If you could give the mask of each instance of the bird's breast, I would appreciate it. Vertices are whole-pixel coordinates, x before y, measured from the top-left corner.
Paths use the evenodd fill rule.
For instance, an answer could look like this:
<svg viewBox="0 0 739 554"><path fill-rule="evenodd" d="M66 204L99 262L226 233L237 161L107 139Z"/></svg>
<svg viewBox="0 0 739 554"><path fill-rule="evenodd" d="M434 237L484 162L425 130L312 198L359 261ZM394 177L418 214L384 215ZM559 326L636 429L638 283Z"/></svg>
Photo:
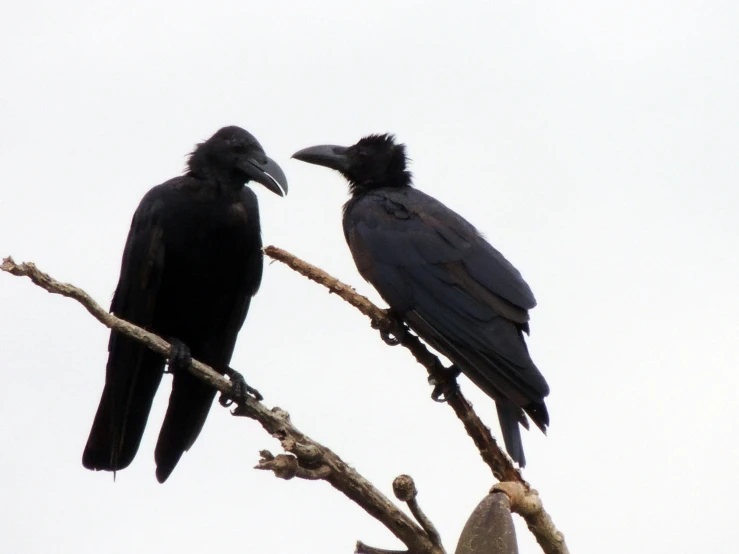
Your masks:
<svg viewBox="0 0 739 554"><path fill-rule="evenodd" d="M246 225L249 221L249 217L247 207L240 201L229 206L226 211L226 216L228 223L235 226Z"/></svg>

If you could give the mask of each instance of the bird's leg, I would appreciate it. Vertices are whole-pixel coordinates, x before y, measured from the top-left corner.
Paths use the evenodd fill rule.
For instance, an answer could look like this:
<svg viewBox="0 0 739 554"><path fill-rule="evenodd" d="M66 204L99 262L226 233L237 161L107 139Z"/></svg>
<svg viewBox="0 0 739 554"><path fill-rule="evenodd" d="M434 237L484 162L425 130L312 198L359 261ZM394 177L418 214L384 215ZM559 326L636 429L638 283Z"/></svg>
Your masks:
<svg viewBox="0 0 739 554"><path fill-rule="evenodd" d="M227 366L224 371L224 375L228 376L230 381L232 382L233 390L231 394L222 393L219 399L219 403L225 407L229 407L235 402L242 405L250 395L258 401L264 400L258 390L248 385L242 375L232 368Z"/></svg>
<svg viewBox="0 0 739 554"><path fill-rule="evenodd" d="M192 365L192 358L190 350L185 344L177 339L170 339L171 347L169 357L167 373L173 374L179 371L186 371Z"/></svg>
<svg viewBox="0 0 739 554"><path fill-rule="evenodd" d="M371 323L372 328L380 331L380 335L383 341L389 346L396 346L400 344L400 340L387 331L380 329L378 323L373 320ZM403 325L402 321L391 309L386 310L387 315L397 320L400 325Z"/></svg>
<svg viewBox="0 0 739 554"><path fill-rule="evenodd" d="M389 346L397 346L401 342L390 333L379 328L379 325L373 321L372 324L372 328L376 329L380 331L380 335L383 341Z"/></svg>
<svg viewBox="0 0 739 554"><path fill-rule="evenodd" d="M431 396L434 401L439 402L445 402L459 390L458 384L456 378L460 375L461 371L455 364L450 367L437 370L434 374L429 376L429 383L434 386Z"/></svg>

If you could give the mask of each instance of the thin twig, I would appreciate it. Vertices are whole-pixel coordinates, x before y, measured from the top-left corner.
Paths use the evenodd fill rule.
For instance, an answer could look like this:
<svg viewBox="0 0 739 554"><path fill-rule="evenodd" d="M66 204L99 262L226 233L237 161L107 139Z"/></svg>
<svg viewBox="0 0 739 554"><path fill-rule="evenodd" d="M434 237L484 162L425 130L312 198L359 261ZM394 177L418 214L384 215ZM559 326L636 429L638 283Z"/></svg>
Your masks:
<svg viewBox="0 0 739 554"><path fill-rule="evenodd" d="M417 497L418 492L412 477L408 475L400 475L393 481L393 490L397 499L406 502L412 514L434 543L441 546L441 538L436 528L422 510L418 502Z"/></svg>
<svg viewBox="0 0 739 554"><path fill-rule="evenodd" d="M373 517L382 523L407 547L409 552L424 554L445 554L443 549L433 543L425 531L362 476L331 450L312 439L297 429L291 422L288 413L278 408L270 409L252 397L247 397L243 404L238 405L234 415L242 415L257 420L267 432L280 441L282 447L293 456L282 455L281 464L292 464L284 459L292 457L296 460L294 476L321 479L326 481L360 506ZM140 341L163 356L168 356L172 346L160 337L108 313L84 291L72 285L58 282L31 263L16 264L10 256L2 261L1 270L17 276L27 276L37 285L51 293L63 295L79 302L99 321L108 327ZM232 392L231 383L210 367L194 359L188 370L220 391L228 394ZM290 470L280 467L278 476L288 479ZM263 451L262 460L266 463L277 458Z"/></svg>
<svg viewBox="0 0 739 554"><path fill-rule="evenodd" d="M76 300L84 306L90 314L107 327L118 331L141 342L154 351L166 357L170 354L171 344L154 334L148 332L133 324L119 318L103 309L89 294L73 285L59 282L37 268L34 263L26 263L16 264L11 257L6 257L0 266L1 270L16 276L27 276L37 285L50 293L57 294ZM189 370L221 392L228 394L232 393L232 385L230 381L208 366L194 359Z"/></svg>
<svg viewBox="0 0 739 554"><path fill-rule="evenodd" d="M370 546L360 541L357 541L355 550L355 554L414 554L409 551L402 551L382 549Z"/></svg>

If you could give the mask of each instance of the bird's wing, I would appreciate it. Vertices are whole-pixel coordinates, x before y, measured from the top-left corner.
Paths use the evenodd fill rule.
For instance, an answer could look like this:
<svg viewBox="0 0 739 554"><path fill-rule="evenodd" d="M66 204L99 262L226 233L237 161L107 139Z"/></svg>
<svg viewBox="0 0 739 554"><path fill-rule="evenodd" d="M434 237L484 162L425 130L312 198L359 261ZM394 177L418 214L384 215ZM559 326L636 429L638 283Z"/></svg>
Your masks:
<svg viewBox="0 0 739 554"><path fill-rule="evenodd" d="M496 250L480 236L471 224L436 200L411 188L394 191L378 191L350 202L345 212L344 227L346 238L360 272L377 289L393 310L403 315L415 330L465 370L491 396L506 396L522 406L548 395L548 386L529 356L520 331L528 328L528 309L535 305L533 294L516 269Z"/></svg>
<svg viewBox="0 0 739 554"><path fill-rule="evenodd" d="M417 211L419 219L444 240L461 251L461 264L464 269L457 273L458 277L476 288L471 282L475 281L491 293L524 310L532 309L537 305L532 291L519 272L504 256L482 237L472 224L437 200L419 191L411 189L412 193L407 196L407 202L421 207Z"/></svg>
<svg viewBox="0 0 739 554"><path fill-rule="evenodd" d="M165 252L162 222L160 214L166 197L170 192L166 188L154 187L142 200L134 215L124 251L119 281L111 305L111 312L140 325L150 325L153 320L157 295L163 270Z"/></svg>
<svg viewBox="0 0 739 554"><path fill-rule="evenodd" d="M161 381L165 359L138 342L113 330L110 337L105 387L83 457L83 464L90 469L118 470L126 467L133 459L138 448L155 393ZM135 213L124 251L119 281L111 305L111 313L145 328L152 324L164 265L165 246L160 216L162 205L172 190L160 184L145 195Z"/></svg>
<svg viewBox="0 0 739 554"><path fill-rule="evenodd" d="M263 269L263 255L260 231L259 213L256 195L249 188L243 188L240 205L243 209L244 225L251 230L248 236L248 247L244 259L234 260L235 267L229 268L243 280L235 294L212 292L211 301L223 305L216 312L227 315L224 319L216 318L208 323L215 332L213 337L200 347L200 358L218 371L223 370L230 362L238 335L247 315L252 298L258 291L261 281ZM159 481L164 482L174 469L184 452L190 449L201 432L212 405L217 390L190 373L183 372L174 374L172 389L167 410L155 448L156 474Z"/></svg>

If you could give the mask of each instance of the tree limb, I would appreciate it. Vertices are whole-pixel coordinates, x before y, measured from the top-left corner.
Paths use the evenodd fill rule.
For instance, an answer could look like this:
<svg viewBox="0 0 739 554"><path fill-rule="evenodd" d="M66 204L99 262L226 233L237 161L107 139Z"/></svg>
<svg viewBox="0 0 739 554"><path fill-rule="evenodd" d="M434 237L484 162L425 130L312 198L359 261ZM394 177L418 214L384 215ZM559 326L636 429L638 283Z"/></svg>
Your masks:
<svg viewBox="0 0 739 554"><path fill-rule="evenodd" d="M511 498L512 510L522 516L546 554L565 554L569 552L562 533L557 530L550 517L544 510L537 492L532 489L499 446L485 425L473 409L471 404L458 389L454 394L449 395L446 403L450 405L477 447L483 460L491 469L495 477L504 483L496 484L515 486L518 501ZM300 274L324 286L370 318L373 327L381 331L383 340L389 344L388 335L394 336L396 340L411 352L417 361L427 369L431 379L437 379L444 371L442 363L418 338L410 333L405 325L386 310L382 310L365 297L359 294L352 288L320 269L284 250L274 246L267 246L264 251L268 256L283 263Z"/></svg>
<svg viewBox="0 0 739 554"><path fill-rule="evenodd" d="M415 501L404 500L420 523L420 527L369 482L329 449L305 435L292 425L288 413L277 407L270 409L254 398L247 397L246 402L239 405L233 413L257 420L267 432L280 441L287 454L272 455L269 451L262 451L258 469L271 470L280 478L289 479L294 477L325 480L386 526L408 548L407 552L383 550L357 542L356 552L360 554L445 554L436 530ZM522 516L546 554L569 554L563 534L557 530L551 518L543 508L538 492L531 488L501 450L487 428L460 391L448 396L447 403L452 407L480 452L482 458L501 482L494 486L492 490L505 492L511 501L511 510ZM396 318L324 271L279 248L270 245L264 250L268 255L327 288L368 316L385 337L392 335L413 354L417 361L427 369L433 379L445 371L440 360ZM84 291L72 285L58 282L31 263L16 264L10 256L2 261L1 270L16 276L27 276L37 285L51 293L62 295L78 301L101 323L139 341L162 356L169 357L172 345L160 337L107 312ZM232 383L210 367L193 359L189 371L226 395L233 395Z"/></svg>
<svg viewBox="0 0 739 554"><path fill-rule="evenodd" d="M364 509L369 514L382 523L414 554L445 554L444 549L431 538L427 532L396 506L367 480L332 451L301 432L292 424L288 413L277 407L270 409L254 398L248 396L243 403L238 405L234 413L257 420L267 432L280 441L283 449L291 454L274 457L268 451L263 451L259 469L271 469L279 477L288 479L294 477L325 480ZM142 342L151 349L164 356L169 356L171 345L160 337L107 312L84 291L72 285L58 282L31 263L16 264L11 257L6 257L0 266L1 270L16 276L27 276L37 285L49 292L71 298L82 304L95 318L106 326ZM194 359L188 370L218 390L228 395L232 393L232 384L213 369Z"/></svg>
<svg viewBox="0 0 739 554"><path fill-rule="evenodd" d="M529 529L535 537L545 554L570 554L562 533L558 531L548 513L544 510L542 502L537 491L523 486L516 482L502 482L493 486L491 493L502 491L509 497L511 505L511 511L519 514L524 518Z"/></svg>
<svg viewBox="0 0 739 554"><path fill-rule="evenodd" d="M382 310L364 296L360 295L352 288L320 269L284 250L273 246L267 246L264 251L268 256L283 263L300 274L324 286L370 318L373 327L381 331L384 341L389 333L401 344L410 351L416 360L426 368L432 379L436 379L444 373L444 368L438 357L431 353L418 337L410 333L403 323L386 310ZM528 486L519 471L500 448L488 429L473 409L471 403L458 391L448 397L447 401L463 424L468 434L473 440L478 449L483 460L491 469L497 480L504 481L514 481Z"/></svg>

